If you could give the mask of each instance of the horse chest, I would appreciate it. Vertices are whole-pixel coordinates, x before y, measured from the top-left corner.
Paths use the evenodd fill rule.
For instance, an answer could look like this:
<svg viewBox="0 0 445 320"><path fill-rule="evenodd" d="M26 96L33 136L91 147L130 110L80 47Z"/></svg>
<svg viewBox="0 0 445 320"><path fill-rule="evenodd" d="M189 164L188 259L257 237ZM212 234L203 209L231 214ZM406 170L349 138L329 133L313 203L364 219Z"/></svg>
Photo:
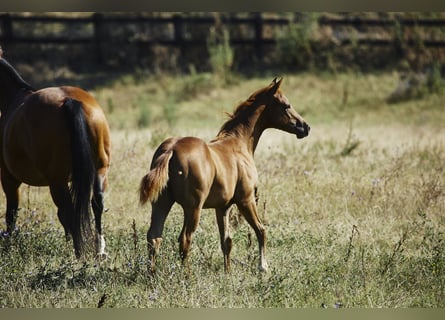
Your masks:
<svg viewBox="0 0 445 320"><path fill-rule="evenodd" d="M251 162L245 160L243 161L239 161L227 170L221 170L217 171L215 178L204 205L205 208L223 207L233 203L234 199L241 199L247 197L253 193L258 181L258 174L255 165Z"/></svg>

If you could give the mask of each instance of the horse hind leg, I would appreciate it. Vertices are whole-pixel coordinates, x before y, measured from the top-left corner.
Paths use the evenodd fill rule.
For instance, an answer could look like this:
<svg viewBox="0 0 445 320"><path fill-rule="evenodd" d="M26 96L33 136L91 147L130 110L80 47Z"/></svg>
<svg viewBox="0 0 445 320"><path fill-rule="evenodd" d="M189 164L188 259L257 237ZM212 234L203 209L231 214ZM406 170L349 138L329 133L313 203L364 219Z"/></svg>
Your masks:
<svg viewBox="0 0 445 320"><path fill-rule="evenodd" d="M162 235L164 227L165 221L169 213L174 201L167 192L164 191L155 202L152 203L152 207L151 222L147 234L148 265L148 272L151 274L155 272L156 257L159 253L160 246L162 242Z"/></svg>
<svg viewBox="0 0 445 320"><path fill-rule="evenodd" d="M188 260L193 234L196 230L198 226L200 218L201 208L200 206L196 208L183 208L184 212L184 221L182 230L178 239L179 245L179 253L183 263L183 265L188 266Z"/></svg>
<svg viewBox="0 0 445 320"><path fill-rule="evenodd" d="M93 194L91 202L92 208L94 214L95 220L95 231L96 229L95 238L96 252L97 256L101 258L106 257L105 246L105 240L102 231L102 214L104 210L104 192L106 188L107 184L107 180L106 169L101 169L95 177L94 181L93 190Z"/></svg>
<svg viewBox="0 0 445 320"><path fill-rule="evenodd" d="M54 184L50 186L50 193L53 200L58 209L57 213L59 220L64 228L66 241L69 241L72 237L72 216L74 209L69 189L67 184L62 184L58 185ZM76 256L78 250L76 248Z"/></svg>

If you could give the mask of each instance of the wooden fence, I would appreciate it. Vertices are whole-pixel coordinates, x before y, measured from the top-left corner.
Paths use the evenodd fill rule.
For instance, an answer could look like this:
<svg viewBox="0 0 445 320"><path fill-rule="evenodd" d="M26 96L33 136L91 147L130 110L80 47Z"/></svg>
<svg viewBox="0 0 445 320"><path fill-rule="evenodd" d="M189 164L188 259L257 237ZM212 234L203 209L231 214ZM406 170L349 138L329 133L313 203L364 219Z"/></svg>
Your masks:
<svg viewBox="0 0 445 320"><path fill-rule="evenodd" d="M234 46L253 46L259 59L263 57L263 48L268 45L277 45L276 33L267 31L301 22L302 14L296 14L291 17L268 17L261 13L251 14L243 18L235 15L205 16L195 16L181 15L159 16L115 15L96 13L87 16L83 15L79 17L67 16L21 15L5 13L0 15L0 45L21 44L53 44L57 45L82 44L91 44L95 49L95 54L98 62L102 62L103 52L103 44L108 42L137 46L150 46L155 45L172 46L184 50L192 46L205 46L207 41L205 33L194 35L192 30L209 26L215 25L218 21L228 27L236 27L242 25L250 31L240 35L230 35L230 43ZM339 45L361 45L386 46L393 45L395 41L393 29L398 28L403 32L403 28L423 28L423 35L428 34L428 30L443 30L433 38L423 37L421 40L424 47L445 48L445 38L440 38L445 32L445 19L404 19L332 18L323 16L317 19L320 26L331 27L333 31L332 36ZM117 35L109 25L123 27L128 24L143 26L138 29L156 28L158 32L135 31L132 35L127 34ZM375 27L391 29L385 36L375 37L375 33L366 31ZM409 46L418 44L419 38L402 35L404 44ZM62 25L65 31L58 33L54 31ZM73 24L82 32L71 32ZM49 30L53 31L46 34L41 30Z"/></svg>

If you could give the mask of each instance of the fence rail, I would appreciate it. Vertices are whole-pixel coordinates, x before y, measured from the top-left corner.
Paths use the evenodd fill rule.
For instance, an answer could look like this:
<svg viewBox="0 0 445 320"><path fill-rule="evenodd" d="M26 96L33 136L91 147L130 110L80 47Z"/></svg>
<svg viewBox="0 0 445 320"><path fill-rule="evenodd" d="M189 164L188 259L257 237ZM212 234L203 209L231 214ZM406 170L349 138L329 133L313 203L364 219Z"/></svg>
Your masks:
<svg viewBox="0 0 445 320"><path fill-rule="evenodd" d="M109 16L98 13L93 14L87 17L29 16L7 14L0 14L0 24L1 28L0 41L17 42L65 43L76 42L90 42L96 40L95 38L90 36L78 37L38 36L28 37L15 34L13 26L16 23L33 23L52 24L56 23L69 24L91 24L95 30L102 28L104 24L111 23L125 24L132 23L147 23L155 25L164 25L173 24L175 31L175 39L163 40L167 44L175 45L184 40L184 36L181 29L186 25L214 24L218 20L214 17L208 16L189 17L177 15L168 17L122 16ZM363 27L389 27L398 24L401 26L436 27L440 27L445 28L445 19L386 19L364 18L333 18L322 16L317 20L320 25L335 27L340 26L348 26L356 28ZM255 30L262 30L266 26L282 26L301 21L297 18L292 19L284 18L266 18L259 15L247 17L230 17L222 16L218 19L224 24L231 25L247 24L255 28ZM265 38L262 33L258 32L255 38L235 39L233 40L239 44L251 44L252 42L263 41L270 43L275 43L275 39ZM186 42L193 44L201 44L205 42L205 39L186 39ZM443 44L445 40L435 40L428 43L432 45L436 42ZM148 40L139 39L139 42L147 42ZM371 43L374 39L369 39ZM163 39L154 39L160 41Z"/></svg>
<svg viewBox="0 0 445 320"><path fill-rule="evenodd" d="M0 15L0 45L20 44L93 44L96 48L96 54L100 61L101 49L100 44L112 40L116 43L148 46L156 44L167 46L176 46L183 50L189 46L196 46L205 45L207 40L204 36L194 37L185 32L204 25L213 25L219 22L227 26L235 26L244 25L251 29L250 36L230 36L231 45L252 45L256 47L261 58L262 48L266 45L277 45L277 39L273 33L265 32L266 29L281 27L294 23L301 23L301 15L295 14L292 18L278 17L265 17L260 13L250 15L246 17L228 16L222 15L218 17L212 16L198 16L194 17L179 15L174 15L162 17L119 15L110 15L98 13L80 17L64 16L43 16L31 15L27 16L5 13ZM344 27L348 27L360 30L359 35L349 32L334 32L337 45L359 45L388 46L394 44L393 32L384 37L377 37L360 29L377 27L386 28L440 28L445 31L445 19L408 19L404 18L396 19L354 18L347 17L341 18L334 18L323 16L318 19L318 25L331 27L333 30ZM146 25L157 28L164 28L169 31L156 36L140 34L132 37L125 36L121 37L113 35L108 26L112 24L123 26L127 24ZM89 32L72 34L65 32L61 34L41 34L34 32L30 35L19 32L23 26L32 23L37 24L42 29L51 29L51 25L60 24L67 26L78 25L83 30L89 30ZM422 39L422 45L426 47L445 48L445 38L440 38ZM404 39L404 45L411 46L418 44L419 40L414 38Z"/></svg>

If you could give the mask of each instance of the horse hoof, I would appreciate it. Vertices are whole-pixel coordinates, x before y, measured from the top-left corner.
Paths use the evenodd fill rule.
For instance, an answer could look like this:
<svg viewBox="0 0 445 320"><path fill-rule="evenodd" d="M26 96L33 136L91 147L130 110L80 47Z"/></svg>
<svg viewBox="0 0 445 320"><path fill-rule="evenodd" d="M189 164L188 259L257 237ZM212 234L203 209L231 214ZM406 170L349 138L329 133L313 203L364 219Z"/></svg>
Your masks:
<svg viewBox="0 0 445 320"><path fill-rule="evenodd" d="M106 260L108 258L108 254L105 252L100 252L102 253L98 253L96 257L97 260L102 261Z"/></svg>
<svg viewBox="0 0 445 320"><path fill-rule="evenodd" d="M268 268L269 269L267 264L263 265L259 265L258 269L259 269L260 272L266 273L268 272Z"/></svg>
<svg viewBox="0 0 445 320"><path fill-rule="evenodd" d="M147 269L147 273L148 277L154 277L156 273L156 268L152 266L148 266Z"/></svg>

